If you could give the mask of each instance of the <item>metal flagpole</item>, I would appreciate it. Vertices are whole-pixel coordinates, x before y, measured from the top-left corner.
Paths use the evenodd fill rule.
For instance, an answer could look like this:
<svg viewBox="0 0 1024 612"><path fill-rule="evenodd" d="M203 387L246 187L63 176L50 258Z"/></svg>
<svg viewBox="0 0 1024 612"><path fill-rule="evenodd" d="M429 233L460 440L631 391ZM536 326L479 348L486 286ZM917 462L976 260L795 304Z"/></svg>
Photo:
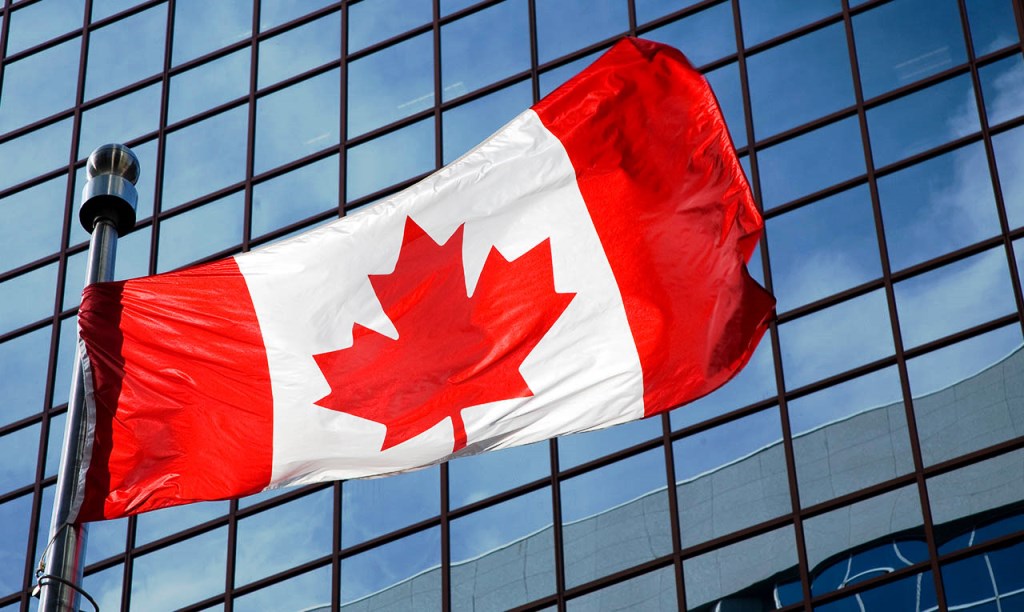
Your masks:
<svg viewBox="0 0 1024 612"><path fill-rule="evenodd" d="M37 573L37 585L34 593L40 597L40 610L44 612L79 610L84 556L87 537L87 526L76 521L81 497L76 494L81 486L87 464L83 463L83 452L91 444L92 426L86 413L82 358L79 350L73 370L66 423L50 528L50 540ZM93 151L87 162L88 181L83 189L79 217L83 226L91 235L85 284L112 280L118 236L127 233L135 226L137 195L135 187L140 171L138 159L130 149L120 144L106 144Z"/></svg>

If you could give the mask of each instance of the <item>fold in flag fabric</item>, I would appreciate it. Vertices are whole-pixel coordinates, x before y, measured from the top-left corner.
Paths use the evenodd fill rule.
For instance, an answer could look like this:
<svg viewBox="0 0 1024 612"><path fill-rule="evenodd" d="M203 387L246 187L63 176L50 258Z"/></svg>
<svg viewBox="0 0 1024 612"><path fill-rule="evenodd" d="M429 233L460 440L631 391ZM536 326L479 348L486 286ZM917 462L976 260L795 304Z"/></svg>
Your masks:
<svg viewBox="0 0 1024 612"><path fill-rule="evenodd" d="M79 313L91 445L77 502L78 521L111 518L194 501L233 498L287 485L397 473L460 456L618 424L662 412L709 393L732 377L748 361L767 324L775 300L750 277L745 267L763 227L712 91L681 53L667 46L624 38L588 68L461 158L392 198L300 236L239 256L153 277L88 286Z"/></svg>

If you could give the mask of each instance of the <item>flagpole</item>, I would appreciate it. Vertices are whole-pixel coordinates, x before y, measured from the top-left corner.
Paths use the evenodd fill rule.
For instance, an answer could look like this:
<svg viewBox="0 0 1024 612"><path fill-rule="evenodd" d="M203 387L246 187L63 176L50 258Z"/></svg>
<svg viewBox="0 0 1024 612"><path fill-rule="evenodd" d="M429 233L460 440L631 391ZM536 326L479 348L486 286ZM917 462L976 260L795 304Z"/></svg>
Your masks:
<svg viewBox="0 0 1024 612"><path fill-rule="evenodd" d="M81 499L78 493L88 461L85 451L90 447L93 428L90 417L86 414L82 356L77 352L74 366L62 450L50 527L49 545L43 554L45 560L38 569L36 593L40 598L40 610L44 612L78 611L84 567L84 556L87 538L87 525L76 521ZM136 184L140 171L138 159L131 150L121 144L107 144L96 149L89 157L86 169L88 180L82 192L79 220L91 236L85 284L113 280L117 238L134 228L137 202Z"/></svg>

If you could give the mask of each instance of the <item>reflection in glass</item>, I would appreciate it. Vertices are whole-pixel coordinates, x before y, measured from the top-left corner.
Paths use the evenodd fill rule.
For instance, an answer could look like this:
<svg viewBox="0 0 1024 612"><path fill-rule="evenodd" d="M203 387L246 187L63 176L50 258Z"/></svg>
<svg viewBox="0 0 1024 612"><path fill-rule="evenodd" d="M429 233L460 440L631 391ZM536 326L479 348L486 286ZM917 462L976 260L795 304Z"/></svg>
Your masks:
<svg viewBox="0 0 1024 612"><path fill-rule="evenodd" d="M260 0L260 28L261 32L288 22L315 11L315 10L334 3L330 0L303 0L299 2L295 0Z"/></svg>
<svg viewBox="0 0 1024 612"><path fill-rule="evenodd" d="M566 584L571 588L671 552L671 527L666 489L665 456L662 448L657 448L567 480L561 483L563 532Z"/></svg>
<svg viewBox="0 0 1024 612"><path fill-rule="evenodd" d="M248 94L250 78L249 74L251 50L243 49L171 77L168 107L168 122L172 124L190 116Z"/></svg>
<svg viewBox="0 0 1024 612"><path fill-rule="evenodd" d="M755 133L759 139L784 131L854 104L853 84L850 70L848 49L843 24L837 23L757 54L748 57L751 102L753 110ZM800 91L799 95L793 95L792 91Z"/></svg>
<svg viewBox="0 0 1024 612"><path fill-rule="evenodd" d="M14 140L0 144L0 167L4 168L4 172L0 175L0 189L4 189L18 184L26 180L65 165L67 161L72 123L70 118L31 132ZM24 151L33 151L32 155L26 156Z"/></svg>
<svg viewBox="0 0 1024 612"><path fill-rule="evenodd" d="M0 199L0 208L9 219L19 219L18 223L0 223L0 272L5 272L57 251L60 247L61 223L64 214L67 177L61 176L31 188Z"/></svg>
<svg viewBox="0 0 1024 612"><path fill-rule="evenodd" d="M325 159L312 163L270 180L257 184L253 188L252 236L259 236L313 215L338 206L339 161L336 154Z"/></svg>
<svg viewBox="0 0 1024 612"><path fill-rule="evenodd" d="M599 457L661 436L662 432L660 418L649 418L589 432L578 433L558 438L559 466L564 469L585 463Z"/></svg>
<svg viewBox="0 0 1024 612"><path fill-rule="evenodd" d="M1005 250L999 247L926 273L897 283L894 290L904 344L909 348L1016 311Z"/></svg>
<svg viewBox="0 0 1024 612"><path fill-rule="evenodd" d="M163 68L167 19L167 8L165 3L90 32L86 72L85 99L88 100L123 87L160 72ZM132 49L126 54L125 49Z"/></svg>
<svg viewBox="0 0 1024 612"><path fill-rule="evenodd" d="M26 6L10 13L10 21L6 51L8 57L82 26L84 4L83 0L47 0Z"/></svg>
<svg viewBox="0 0 1024 612"><path fill-rule="evenodd" d="M139 545L158 540L174 533L214 519L227 514L229 507L228 502L203 502L167 508L149 512L138 515L136 530L136 544Z"/></svg>
<svg viewBox="0 0 1024 612"><path fill-rule="evenodd" d="M930 570L856 594L852 596L815 607L815 612L851 612L859 610L875 611L892 610L933 610L937 609L934 581Z"/></svg>
<svg viewBox="0 0 1024 612"><path fill-rule="evenodd" d="M540 74L540 96L544 97L592 63L600 56L603 51L598 51L566 64Z"/></svg>
<svg viewBox="0 0 1024 612"><path fill-rule="evenodd" d="M890 367L790 401L789 408L800 498L802 506L810 506L910 472L913 468L904 404L897 369Z"/></svg>
<svg viewBox="0 0 1024 612"><path fill-rule="evenodd" d="M372 0L374 1L353 3L349 10L349 53L357 51L367 46L387 39L420 25L430 22L432 17L431 0Z"/></svg>
<svg viewBox="0 0 1024 612"><path fill-rule="evenodd" d="M776 395L777 389L771 343L766 336L759 344L749 362L734 378L718 389L703 397L670 412L672 429L677 430L732 411Z"/></svg>
<svg viewBox="0 0 1024 612"><path fill-rule="evenodd" d="M244 179L246 154L248 107L243 105L171 133L166 137L162 210L167 210ZM197 163L197 151L217 151L217 156L205 155L201 163Z"/></svg>
<svg viewBox="0 0 1024 612"><path fill-rule="evenodd" d="M545 488L451 521L451 589L452 609L508 609L551 594L555 589L551 494L549 488Z"/></svg>
<svg viewBox="0 0 1024 612"><path fill-rule="evenodd" d="M781 313L880 277L882 272L873 212L867 186L860 186L767 220L766 228L771 264L773 288L777 301L777 308Z"/></svg>
<svg viewBox="0 0 1024 612"><path fill-rule="evenodd" d="M744 44L749 47L765 41L838 12L841 10L840 0L740 0L740 7L743 29Z"/></svg>
<svg viewBox="0 0 1024 612"><path fill-rule="evenodd" d="M158 273L176 269L218 252L240 244L242 239L244 194L239 192L161 221L157 265Z"/></svg>
<svg viewBox="0 0 1024 612"><path fill-rule="evenodd" d="M781 572L796 575L797 556L793 528L787 526L683 561L683 571L687 608L692 610L723 599L734 601L737 606L752 605L751 599L760 603L758 583ZM723 601L723 611L731 604ZM763 604L753 609L764 609Z"/></svg>
<svg viewBox="0 0 1024 612"><path fill-rule="evenodd" d="M0 593L5 595L21 591L23 573L25 566L25 552L28 542L28 531L33 497L30 493L0 505Z"/></svg>
<svg viewBox="0 0 1024 612"><path fill-rule="evenodd" d="M269 610L302 610L312 608L318 605L329 605L331 597L331 565L323 567L261 589L233 600L233 611L238 612L263 612Z"/></svg>
<svg viewBox="0 0 1024 612"><path fill-rule="evenodd" d="M967 0L966 4L972 39L976 55L980 56L1015 43L1020 39L1016 28L1012 0Z"/></svg>
<svg viewBox="0 0 1024 612"><path fill-rule="evenodd" d="M333 489L328 488L244 518L238 522L235 579L237 585L245 584L330 553L330 546L332 530Z"/></svg>
<svg viewBox="0 0 1024 612"><path fill-rule="evenodd" d="M8 332L52 314L56 285L56 275L58 264L54 263L9 279L0 284L0 333Z"/></svg>
<svg viewBox="0 0 1024 612"><path fill-rule="evenodd" d="M449 463L449 507L455 508L481 500L501 492L550 475L551 466L548 442L543 441L527 445L509 448L456 459Z"/></svg>
<svg viewBox="0 0 1024 612"><path fill-rule="evenodd" d="M3 407L0 411L0 426L41 411L43 406L50 339L53 327L48 325L40 329L0 343L0 395L3 399Z"/></svg>
<svg viewBox="0 0 1024 612"><path fill-rule="evenodd" d="M128 518L99 521L91 523L89 527L88 541L85 556L86 566L125 551ZM60 426L63 431L63 421Z"/></svg>
<svg viewBox="0 0 1024 612"><path fill-rule="evenodd" d="M882 167L909 156L980 130L980 125L973 86L969 75L961 75L867 111L867 117L874 163L876 167Z"/></svg>
<svg viewBox="0 0 1024 612"><path fill-rule="evenodd" d="M787 389L794 389L814 381L893 354L894 349L886 299L883 289L851 299L779 326L779 334Z"/></svg>
<svg viewBox="0 0 1024 612"><path fill-rule="evenodd" d="M157 130L159 120L161 84L156 84L91 109L83 113L77 156L80 160L86 157L99 146L111 142L123 143L143 135ZM152 172L156 169L151 167L146 169Z"/></svg>
<svg viewBox="0 0 1024 612"><path fill-rule="evenodd" d="M966 61L965 45L956 0L897 0L853 16L853 26L864 96L869 99L887 91L919 80Z"/></svg>
<svg viewBox="0 0 1024 612"><path fill-rule="evenodd" d="M354 137L430 107L434 104L433 62L433 48L431 34L425 33L352 62L348 65L348 137ZM362 4L375 5L371 2Z"/></svg>
<svg viewBox="0 0 1024 612"><path fill-rule="evenodd" d="M251 29L253 18L252 0L242 0L234 2L210 2L203 0L177 0L175 6L172 63L175 66L251 36Z"/></svg>
<svg viewBox="0 0 1024 612"><path fill-rule="evenodd" d="M858 123L854 116L828 125L798 137L762 150L758 154L763 205L767 209L817 191L834 184L861 175L866 171Z"/></svg>
<svg viewBox="0 0 1024 612"><path fill-rule="evenodd" d="M914 398L914 408L924 465L929 465L950 459L1024 434L1024 410L1019 373L1024 355L1019 349L1022 336L1018 325L1012 325L912 359L907 362L910 383Z"/></svg>
<svg viewBox="0 0 1024 612"><path fill-rule="evenodd" d="M590 0L536 0L537 24L537 41L539 61L542 64L604 39L627 32L629 25L627 0L610 0L602 2L594 2Z"/></svg>
<svg viewBox="0 0 1024 612"><path fill-rule="evenodd" d="M1014 610L1024 603L1024 581L1019 570L1024 560L1024 543L992 551L943 565L941 569L946 600L951 609L992 610Z"/></svg>
<svg viewBox="0 0 1024 612"><path fill-rule="evenodd" d="M312 22L268 39L262 40L259 44L258 88L262 88L289 77L329 62L339 60L341 52L341 12L335 12ZM305 104L304 108L314 108L316 104L322 103L325 99L317 99L315 103ZM337 90L330 94L327 99L338 98Z"/></svg>
<svg viewBox="0 0 1024 612"><path fill-rule="evenodd" d="M714 6L646 33L642 38L668 44L682 51L694 66L700 66L734 53L736 49L736 40L731 3L726 2Z"/></svg>
<svg viewBox="0 0 1024 612"><path fill-rule="evenodd" d="M998 234L1000 230L994 195L983 144L975 143L878 179L878 190L891 265L894 270L899 270Z"/></svg>
<svg viewBox="0 0 1024 612"><path fill-rule="evenodd" d="M507 0L499 4L444 26L441 30L441 48L442 100L447 101L514 74L530 68L528 8L525 0Z"/></svg>
<svg viewBox="0 0 1024 612"><path fill-rule="evenodd" d="M470 150L526 109L532 105L532 94L530 81L523 81L442 113L443 131L444 164L449 163Z"/></svg>
<svg viewBox="0 0 1024 612"><path fill-rule="evenodd" d="M434 137L434 118L429 118L352 148L348 152L347 164L346 199L350 201L370 194L405 179L433 170L435 166Z"/></svg>
<svg viewBox="0 0 1024 612"><path fill-rule="evenodd" d="M254 174L260 174L272 168L312 153L338 144L340 137L340 100L337 94L340 87L340 70L336 69L311 78L259 99L257 103L256 118Z"/></svg>
<svg viewBox="0 0 1024 612"><path fill-rule="evenodd" d="M761 522L792 510L787 480L780 419L777 408L771 408L678 440L673 444L679 507L679 519L683 547L691 546Z"/></svg>
<svg viewBox="0 0 1024 612"><path fill-rule="evenodd" d="M1013 130L995 135L992 139L999 175L1000 183L1009 222L1011 229L1024 225L1024 173L1018 170L1024 166L1024 127L1019 127Z"/></svg>
<svg viewBox="0 0 1024 612"><path fill-rule="evenodd" d="M405 537L401 539L369 550L360 554L342 559L340 574L342 606L358 608L360 600L371 598L391 604L394 609L425 611L440 610L441 599L440 552L440 529L435 527Z"/></svg>
<svg viewBox="0 0 1024 612"><path fill-rule="evenodd" d="M928 559L928 552L923 533L920 499L916 485L911 485L805 520L803 524L808 561L813 573L812 595L820 595L864 581Z"/></svg>
<svg viewBox="0 0 1024 612"><path fill-rule="evenodd" d="M634 0L636 8L637 24L642 24L699 3L701 0Z"/></svg>
<svg viewBox="0 0 1024 612"><path fill-rule="evenodd" d="M101 610L119 610L121 606L122 588L124 573L124 567L122 563L107 569L85 576L82 585L85 591L89 593L97 602ZM91 525L89 545L91 546L92 542Z"/></svg>
<svg viewBox="0 0 1024 612"><path fill-rule="evenodd" d="M225 585L225 572L227 541L227 528L223 527L172 545L134 559L131 592L131 602L133 609L148 610L179 608L223 592Z"/></svg>
<svg viewBox="0 0 1024 612"><path fill-rule="evenodd" d="M0 495L33 483L36 469L36 459L39 449L41 425L37 424L17 430L0 437Z"/></svg>
<svg viewBox="0 0 1024 612"><path fill-rule="evenodd" d="M342 486L342 547L347 548L395 530L438 515L440 511L439 482L439 468L435 466L421 470L378 479L345 481Z"/></svg>
<svg viewBox="0 0 1024 612"><path fill-rule="evenodd" d="M983 93L987 120L991 126L1017 117L1024 113L1024 56L1018 54L979 68L979 76Z"/></svg>
<svg viewBox="0 0 1024 612"><path fill-rule="evenodd" d="M51 416L49 426L48 437L46 443L46 450L44 472L44 477L56 476L59 466L59 462L62 450L63 437L66 419L66 412L55 416Z"/></svg>
<svg viewBox="0 0 1024 612"><path fill-rule="evenodd" d="M82 39L79 37L41 51L12 63L5 65L3 77L3 107L0 111L0 134L11 131L68 108L74 104L76 78ZM18 182L8 179L1 179L0 189ZM8 149L14 143L5 143L1 148ZM37 173L31 172L29 176Z"/></svg>
<svg viewBox="0 0 1024 612"><path fill-rule="evenodd" d="M677 610L678 602L674 566L668 566L616 584L566 602L566 612L596 612L600 611L630 609L667 612Z"/></svg>
<svg viewBox="0 0 1024 612"><path fill-rule="evenodd" d="M52 406L58 406L67 403L69 395L71 374L77 347L77 314L60 320L59 327L58 349L56 369L54 376Z"/></svg>

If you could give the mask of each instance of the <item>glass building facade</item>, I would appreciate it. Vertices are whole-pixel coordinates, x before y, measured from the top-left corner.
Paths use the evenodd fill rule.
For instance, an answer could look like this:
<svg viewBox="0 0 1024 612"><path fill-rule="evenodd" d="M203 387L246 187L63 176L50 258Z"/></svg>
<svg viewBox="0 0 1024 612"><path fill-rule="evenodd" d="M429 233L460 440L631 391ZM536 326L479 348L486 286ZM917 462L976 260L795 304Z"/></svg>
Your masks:
<svg viewBox="0 0 1024 612"><path fill-rule="evenodd" d="M391 478L325 484L167 510L91 525L84 586L104 610L348 610L631 609L1024 610L1024 187L1024 7L1019 0L236 0L0 0L0 612L35 608L29 593L46 539L66 405L87 242L76 213L88 152L104 142L126 142L142 160L138 226L118 243L117 278L149 275L259 247L388 197L456 158L571 76L622 35L637 35L679 47L712 83L766 221L766 232L750 268L778 298L778 314L748 368L720 391L659 418L455 461Z"/></svg>

